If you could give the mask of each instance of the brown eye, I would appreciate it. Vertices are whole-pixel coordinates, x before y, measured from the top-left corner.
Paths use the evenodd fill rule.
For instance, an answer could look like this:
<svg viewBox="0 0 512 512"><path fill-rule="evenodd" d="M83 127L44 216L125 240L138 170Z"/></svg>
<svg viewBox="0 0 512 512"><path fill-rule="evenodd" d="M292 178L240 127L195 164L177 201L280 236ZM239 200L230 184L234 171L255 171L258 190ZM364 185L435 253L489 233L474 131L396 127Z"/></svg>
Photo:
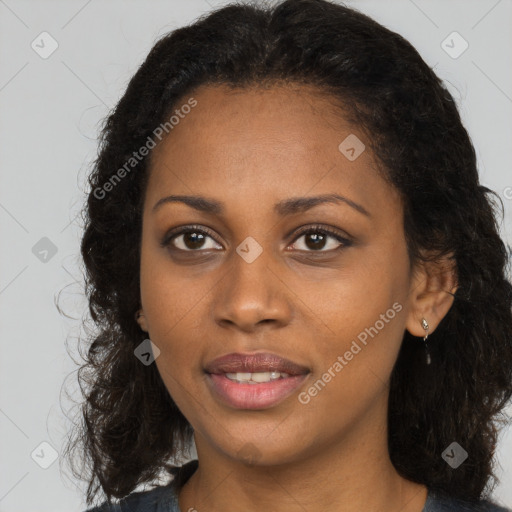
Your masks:
<svg viewBox="0 0 512 512"><path fill-rule="evenodd" d="M351 245L351 241L341 236L337 233L328 229L319 227L310 227L307 229L302 231L296 239L293 245L297 244L297 240L304 239L304 242L295 248L300 251L313 252L328 252L336 250L342 247L347 247Z"/></svg>
<svg viewBox="0 0 512 512"><path fill-rule="evenodd" d="M162 242L162 246L170 246L174 249L189 252L197 252L200 250L218 250L223 248L213 239L213 237L204 230L191 227L186 228L182 228L179 230L174 230L166 236Z"/></svg>

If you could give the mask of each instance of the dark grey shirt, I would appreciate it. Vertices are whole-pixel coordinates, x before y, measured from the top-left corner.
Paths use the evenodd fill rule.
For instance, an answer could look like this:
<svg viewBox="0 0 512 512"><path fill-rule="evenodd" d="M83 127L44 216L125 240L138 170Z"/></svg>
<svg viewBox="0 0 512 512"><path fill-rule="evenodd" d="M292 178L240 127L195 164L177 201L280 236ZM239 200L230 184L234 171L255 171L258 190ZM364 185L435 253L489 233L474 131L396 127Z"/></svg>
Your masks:
<svg viewBox="0 0 512 512"><path fill-rule="evenodd" d="M197 468L198 460L193 460L174 470L174 480L165 486L158 486L151 490L131 493L117 504L110 506L105 502L100 505L84 512L188 512L190 511L180 511L176 489L176 485L181 487ZM505 508L484 500L474 503L441 496L429 489L426 503L422 512L512 512L512 510ZM192 509L190 512L197 512Z"/></svg>

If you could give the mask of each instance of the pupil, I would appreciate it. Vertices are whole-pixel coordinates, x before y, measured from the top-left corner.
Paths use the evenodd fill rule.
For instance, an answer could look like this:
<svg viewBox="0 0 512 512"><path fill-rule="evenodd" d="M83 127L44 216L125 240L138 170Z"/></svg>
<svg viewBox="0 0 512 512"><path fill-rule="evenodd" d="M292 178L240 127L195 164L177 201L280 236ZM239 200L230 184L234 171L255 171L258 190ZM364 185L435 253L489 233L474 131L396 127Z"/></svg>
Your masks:
<svg viewBox="0 0 512 512"><path fill-rule="evenodd" d="M200 233L194 232L184 233L184 242L187 247L191 249L195 249L200 248L202 244L204 241L204 236Z"/></svg>
<svg viewBox="0 0 512 512"><path fill-rule="evenodd" d="M306 237L306 245L310 248L314 249L323 248L325 245L325 239L324 235L320 234L316 234L312 233L314 234L308 234ZM314 240L314 243L310 244L307 242L310 240Z"/></svg>

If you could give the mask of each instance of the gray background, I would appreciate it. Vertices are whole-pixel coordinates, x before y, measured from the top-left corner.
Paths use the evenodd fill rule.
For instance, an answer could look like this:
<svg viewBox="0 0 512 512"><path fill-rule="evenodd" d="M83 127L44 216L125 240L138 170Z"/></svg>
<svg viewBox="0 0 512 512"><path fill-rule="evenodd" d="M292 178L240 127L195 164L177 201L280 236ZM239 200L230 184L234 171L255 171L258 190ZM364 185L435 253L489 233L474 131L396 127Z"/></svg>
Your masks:
<svg viewBox="0 0 512 512"><path fill-rule="evenodd" d="M78 250L81 231L79 212L85 198L85 177L95 153L99 123L120 98L128 81L159 36L196 18L221 2L210 0L153 1L131 0L47 1L0 0L0 176L0 223L2 236L0 274L0 317L2 352L0 363L0 512L83 511L82 484L76 483L59 456L68 431L73 413L71 399L78 399L75 368L66 350L66 342L75 356L82 315L86 307L81 287L81 269ZM512 131L511 0L446 1L422 0L356 0L347 2L408 39L448 85L460 106L462 117L476 147L482 182L499 193L507 208L502 235L512 243L512 176L510 172ZM512 428L501 433L496 470L502 481L495 493L495 499L512 508ZM452 58L441 43L455 30L470 46L457 58ZM446 41L452 54L463 49L463 41L453 36ZM62 317L55 305L59 292L62 309L73 318ZM51 44L58 44L57 50L45 59L40 55L51 50Z"/></svg>

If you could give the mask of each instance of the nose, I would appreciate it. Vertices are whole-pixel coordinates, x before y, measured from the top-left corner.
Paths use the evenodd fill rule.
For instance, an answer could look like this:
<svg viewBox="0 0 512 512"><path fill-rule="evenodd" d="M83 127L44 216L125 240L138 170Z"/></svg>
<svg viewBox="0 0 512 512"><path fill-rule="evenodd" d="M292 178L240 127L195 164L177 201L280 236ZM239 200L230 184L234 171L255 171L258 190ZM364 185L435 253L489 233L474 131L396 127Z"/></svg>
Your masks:
<svg viewBox="0 0 512 512"><path fill-rule="evenodd" d="M278 266L273 264L271 250L265 250L253 261L249 263L237 253L233 252L224 276L218 283L214 290L214 314L215 322L222 327L230 327L246 332L253 332L266 324L274 328L283 327L289 323L292 317L291 292L279 275Z"/></svg>

